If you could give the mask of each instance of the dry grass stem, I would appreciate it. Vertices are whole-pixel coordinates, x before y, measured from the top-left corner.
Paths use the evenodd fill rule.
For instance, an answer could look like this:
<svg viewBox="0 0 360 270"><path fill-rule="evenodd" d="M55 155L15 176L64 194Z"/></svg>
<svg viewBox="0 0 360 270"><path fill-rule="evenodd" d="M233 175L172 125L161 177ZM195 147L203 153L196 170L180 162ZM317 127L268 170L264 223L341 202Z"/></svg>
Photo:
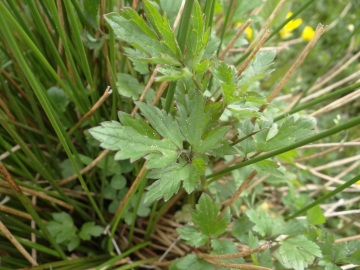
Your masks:
<svg viewBox="0 0 360 270"><path fill-rule="evenodd" d="M349 82L358 80L360 75L360 71L359 70L357 71L345 78L336 82L325 88L312 94L305 97L300 101L300 103L304 103L311 100L321 96L327 93L340 86Z"/></svg>
<svg viewBox="0 0 360 270"><path fill-rule="evenodd" d="M73 207L73 206L67 203L56 198L50 196L45 193L31 189L25 187L19 186L20 189L22 194L35 196L48 201L52 203L56 204L65 208L72 212L74 208ZM11 187L12 186L8 183L0 179L0 186L9 187ZM0 188L1 192L2 192L10 194L14 194L13 190L8 190ZM9 191L11 192L6 192Z"/></svg>
<svg viewBox="0 0 360 270"><path fill-rule="evenodd" d="M180 7L179 11L176 18L174 22L173 29L175 30L179 24L180 22L181 17L184 10L186 0L183 0Z"/></svg>
<svg viewBox="0 0 360 270"><path fill-rule="evenodd" d="M246 54L251 50L268 28L268 27L278 13L281 9L284 4L287 0L280 0L279 2L264 24L255 38L250 44L246 50L245 53Z"/></svg>
<svg viewBox="0 0 360 270"><path fill-rule="evenodd" d="M89 171L97 165L110 151L111 150L105 150L95 159L87 166L83 168L80 172L81 175ZM66 178L57 180L57 184L61 186L62 185L64 185L77 179L77 174L74 174Z"/></svg>
<svg viewBox="0 0 360 270"><path fill-rule="evenodd" d="M36 266L38 265L36 261L34 259L17 240L12 234L0 220L0 229L6 237L25 258L30 262L32 266Z"/></svg>
<svg viewBox="0 0 360 270"><path fill-rule="evenodd" d="M321 157L326 155L332 152L336 151L342 147L339 146L337 147L336 147L320 152L316 154L311 155L309 156L296 159L297 162L300 162L309 160Z"/></svg>
<svg viewBox="0 0 360 270"><path fill-rule="evenodd" d="M319 172L313 168L308 167L298 163L295 163L295 165L301 169L306 170L307 170L313 174L313 175L325 180L328 181L325 185L327 188L331 185L335 183L339 184L341 185L345 183L345 182L340 179L333 177L329 176ZM359 188L360 190L360 185Z"/></svg>
<svg viewBox="0 0 360 270"><path fill-rule="evenodd" d="M240 252L231 254L209 254L200 252L196 252L196 255L200 258L219 259L227 259L242 258L250 255L256 253L263 251L267 249L271 246L271 242L267 242L254 249Z"/></svg>
<svg viewBox="0 0 360 270"><path fill-rule="evenodd" d="M32 220L32 216L30 214L8 207L4 205L0 205L0 212L8 213L25 219ZM0 191L1 193L1 189Z"/></svg>
<svg viewBox="0 0 360 270"><path fill-rule="evenodd" d="M352 4L350 1L345 7L343 10L336 18L331 24L329 24L328 28L331 29L345 17L350 10L352 6Z"/></svg>
<svg viewBox="0 0 360 270"><path fill-rule="evenodd" d="M308 54L325 31L325 27L321 24L319 24L316 29L315 33L313 37L298 57L294 63L287 72L284 76L279 83L270 94L267 99L267 102L270 103L272 102L274 98L278 95L284 86L293 74L295 72L305 59ZM259 112L263 112L267 107L267 105L263 105L259 110Z"/></svg>
<svg viewBox="0 0 360 270"><path fill-rule="evenodd" d="M360 214L360 210L358 209L356 210L351 210L336 212L328 213L324 213L324 216L327 217L337 217L347 215L356 215ZM301 216L297 217L297 219L305 219L308 217L304 216Z"/></svg>
<svg viewBox="0 0 360 270"><path fill-rule="evenodd" d="M219 262L208 258L204 258L204 260L212 264L217 266L231 268L249 270L271 270L271 268L246 264L238 264Z"/></svg>
<svg viewBox="0 0 360 270"><path fill-rule="evenodd" d="M314 148L331 147L338 147L337 149L344 147L360 146L360 142L341 142L337 143L327 143L315 144L311 144L299 147L298 149L305 149Z"/></svg>
<svg viewBox="0 0 360 270"><path fill-rule="evenodd" d="M155 80L156 76L158 72L158 68L160 67L160 64L157 64L146 86L144 90L139 99L140 103L141 102L145 99L146 95L150 89ZM138 106L135 106L131 114L133 116L135 115L138 109Z"/></svg>
<svg viewBox="0 0 360 270"><path fill-rule="evenodd" d="M158 262L160 262L164 260L171 250L176 248L183 254L178 254L181 256L185 256L185 252L184 252L176 246L177 243L180 239L180 237L179 237L174 240L176 241L174 241L170 244L168 248L164 253L159 259Z"/></svg>
<svg viewBox="0 0 360 270"><path fill-rule="evenodd" d="M0 161L0 174L2 174L7 183L15 193L22 194L22 192L20 188L13 179L9 172L4 165ZM5 183L2 179L1 182Z"/></svg>
<svg viewBox="0 0 360 270"><path fill-rule="evenodd" d="M264 176L258 179L251 185L247 188L248 191L253 189L258 185L267 179L270 175L265 175L267 176Z"/></svg>
<svg viewBox="0 0 360 270"><path fill-rule="evenodd" d="M219 220L225 213L228 207L229 208L231 206L240 195L247 187L252 180L257 174L257 171L253 170L250 174L243 182L229 200L227 204L224 207L218 217Z"/></svg>
<svg viewBox="0 0 360 270"><path fill-rule="evenodd" d="M233 48L234 45L237 40L240 36L251 23L253 21L250 19L248 19L245 23L240 25L240 28L239 28L237 33L236 34L230 42L226 47L221 53L219 57L220 61L221 59L222 61L231 48Z"/></svg>
<svg viewBox="0 0 360 270"><path fill-rule="evenodd" d="M13 153L19 150L20 149L21 149L20 145L15 145L17 146L12 147L10 151L7 151L0 155L0 161L1 161L8 157Z"/></svg>
<svg viewBox="0 0 360 270"><path fill-rule="evenodd" d="M142 102L145 98L147 94L154 82L156 78L157 72L158 74L158 68L162 65L158 64L157 64L144 90L139 99L140 102ZM180 21L181 16L183 12L186 0L183 0L180 7L179 11L176 18L174 22L173 29L176 29ZM138 106L135 106L131 114L133 116L135 115L138 110ZM163 91L161 94L162 95ZM160 99L161 95L159 98Z"/></svg>
<svg viewBox="0 0 360 270"><path fill-rule="evenodd" d="M308 192L312 190L321 192L325 190L330 191L332 191L336 189L338 187L327 187L323 185L306 184L297 188L297 191L306 192ZM355 193L357 193L359 192L359 188L350 187L345 189L341 192ZM286 193L289 189L288 187L281 187L276 190L281 193ZM266 191L273 192L273 187L264 187L265 192Z"/></svg>
<svg viewBox="0 0 360 270"><path fill-rule="evenodd" d="M313 168L314 170L319 171L336 167L360 160L360 155L356 155L358 156L355 156L338 160L333 162L331 162L325 165L319 166Z"/></svg>
<svg viewBox="0 0 360 270"><path fill-rule="evenodd" d="M331 71L333 72L326 74L328 76L323 76L323 79L322 79L308 90L308 93L310 93L323 86L324 85L339 74L344 70L352 63L360 57L360 52L359 52L353 56L347 61L342 65Z"/></svg>
<svg viewBox="0 0 360 270"><path fill-rule="evenodd" d="M360 239L360 235L354 235L356 236L352 236L344 238L336 239L335 242L336 243L346 242Z"/></svg>
<svg viewBox="0 0 360 270"><path fill-rule="evenodd" d="M31 255L34 260L37 261L37 249L33 248L31 250ZM32 243L36 243L37 238L35 233L33 232L31 232L31 241ZM36 224L35 220L31 220L31 227L35 232L36 230ZM37 198L36 196L32 196L32 204L35 205L37 204Z"/></svg>
<svg viewBox="0 0 360 270"><path fill-rule="evenodd" d="M135 180L134 181L126 194L120 204L113 218L114 221L116 218L123 210L130 197L134 191L137 186L139 182L146 170L146 161L145 161Z"/></svg>
<svg viewBox="0 0 360 270"><path fill-rule="evenodd" d="M350 173L352 171L356 169L360 168L360 161L356 161L358 162L355 162L350 166L342 170L339 174L335 176L336 178L340 179L344 177Z"/></svg>
<svg viewBox="0 0 360 270"><path fill-rule="evenodd" d="M349 94L345 96L340 98L333 102L310 114L310 116L312 116L314 117L324 113L326 113L333 110L345 105L345 104L349 103L354 100L358 99L360 96L360 89L359 89L356 91L352 92Z"/></svg>
<svg viewBox="0 0 360 270"><path fill-rule="evenodd" d="M112 93L112 90L110 86L108 86L105 90L103 94L100 98L85 115L81 117L81 118L68 132L68 134L72 134L75 129L79 127L81 123L82 123L92 115L105 101Z"/></svg>
<svg viewBox="0 0 360 270"><path fill-rule="evenodd" d="M168 82L163 82L159 87L156 93L156 95L152 103L152 105L156 105L161 98L161 97L166 89L168 85Z"/></svg>
<svg viewBox="0 0 360 270"><path fill-rule="evenodd" d="M321 96L332 91L333 90L338 87L349 82L353 82L357 80L360 75L360 71L357 71L343 79L336 82L323 89L305 97L300 101L300 103L304 103L308 101Z"/></svg>
<svg viewBox="0 0 360 270"><path fill-rule="evenodd" d="M264 44L268 38L270 36L271 32L270 30L267 30L262 37L260 41L249 55L238 69L237 72L237 76L240 76L243 72L248 66L256 54Z"/></svg>

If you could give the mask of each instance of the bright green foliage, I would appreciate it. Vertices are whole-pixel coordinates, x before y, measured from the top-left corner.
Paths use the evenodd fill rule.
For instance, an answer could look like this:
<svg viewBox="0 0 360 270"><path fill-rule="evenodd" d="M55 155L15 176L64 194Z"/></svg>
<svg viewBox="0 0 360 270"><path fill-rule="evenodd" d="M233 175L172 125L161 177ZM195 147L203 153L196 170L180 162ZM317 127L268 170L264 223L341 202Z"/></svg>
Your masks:
<svg viewBox="0 0 360 270"><path fill-rule="evenodd" d="M192 213L192 220L194 224L199 227L202 233L208 236L217 236L223 233L228 225L230 221L230 213L228 210L222 217L218 218L220 207L220 205L213 201L207 193L203 193L200 198L195 210Z"/></svg>
<svg viewBox="0 0 360 270"><path fill-rule="evenodd" d="M301 116L291 116L286 118L282 125L278 127L277 124L274 124L269 127L263 127L264 129L258 133L253 136L257 146L257 149L261 151L268 151L288 145L305 138L310 136L314 133L315 119L313 118Z"/></svg>
<svg viewBox="0 0 360 270"><path fill-rule="evenodd" d="M209 241L209 237L204 234L201 232L196 228L192 226L187 226L189 225L176 229L182 239L186 241L188 244L195 247L199 247L204 245Z"/></svg>
<svg viewBox="0 0 360 270"><path fill-rule="evenodd" d="M176 122L170 114L168 114L163 110L161 110L153 106L150 106L146 104L138 102L137 105L140 109L142 113L149 121L152 126L162 137L170 140L178 149L182 149L182 143L184 139Z"/></svg>
<svg viewBox="0 0 360 270"><path fill-rule="evenodd" d="M231 240L217 239L213 239L211 242L212 252L210 253L215 254L234 254L238 252L238 249L234 243L235 242L229 241ZM242 258L235 258L233 259L229 259L223 260L224 262L237 264L244 263L245 263L245 260ZM225 269L227 268L222 268Z"/></svg>
<svg viewBox="0 0 360 270"><path fill-rule="evenodd" d="M203 14L200 6L197 0L194 4L193 11L191 15L191 20L189 36L187 39L187 52L185 56L185 64L190 70L194 72L202 59L204 55L207 44L208 44L210 32L209 29L205 29L205 26L203 18Z"/></svg>
<svg viewBox="0 0 360 270"><path fill-rule="evenodd" d="M100 127L93 128L88 131L101 142L101 146L108 149L118 151L115 156L115 159L130 159L132 162L151 153L155 153L160 154L163 159L172 162L177 158L176 146L169 139L157 140L145 136L130 126L123 126L118 122L113 121L109 122L103 122Z"/></svg>
<svg viewBox="0 0 360 270"><path fill-rule="evenodd" d="M123 96L132 98L134 100L138 100L138 99L143 91L144 90L144 86L140 85L137 79L130 75L129 74L119 73L117 79L117 87L119 94Z"/></svg>
<svg viewBox="0 0 360 270"><path fill-rule="evenodd" d="M60 244L66 244L68 251L72 251L78 247L81 240L89 240L93 237L97 237L101 235L104 230L101 226L95 225L95 222L88 222L83 224L79 233L77 228L74 224L72 217L68 214L64 212L58 213L52 213L53 220L47 224L47 229L49 230L50 234L54 236L57 243Z"/></svg>
<svg viewBox="0 0 360 270"><path fill-rule="evenodd" d="M56 242L60 244L68 244L68 249L70 250L74 250L72 249L77 248L74 245L73 239L77 238L77 229L75 225L74 224L72 217L68 214L64 212L60 212L62 213L52 213L53 221L51 221L47 224L47 228L51 234L55 237ZM76 242L79 244L79 241Z"/></svg>
<svg viewBox="0 0 360 270"><path fill-rule="evenodd" d="M159 37L163 40L165 44L179 60L181 58L182 54L176 40L174 33L170 27L169 23L166 16L161 16L160 14L154 5L149 1L144 1L144 7L147 17L148 20Z"/></svg>
<svg viewBox="0 0 360 270"><path fill-rule="evenodd" d="M242 91L248 91L255 90L251 88L251 87L254 83L265 77L270 74L273 70L274 69L269 69L272 64L275 57L276 53L275 51L264 51L258 53L255 58L250 64L244 72L244 73L239 79L237 85Z"/></svg>
<svg viewBox="0 0 360 270"><path fill-rule="evenodd" d="M336 263L347 263L356 264L356 265L360 264L360 240L353 240L355 241L344 242L340 243L335 246L334 247L333 253L331 255L331 259Z"/></svg>
<svg viewBox="0 0 360 270"><path fill-rule="evenodd" d="M186 270L190 269L203 270L215 270L216 268L214 265L207 262L206 261L199 258L195 255L193 254L189 254L174 263L169 269L172 270Z"/></svg>
<svg viewBox="0 0 360 270"><path fill-rule="evenodd" d="M151 27L145 23L143 19L131 8L124 8L120 14L112 13L105 16L106 20L114 31L115 35L119 38L129 43L142 53L136 53L131 55L131 57L136 58L153 63L157 63L168 64L178 66L182 58L177 42L166 18L161 16L153 5L148 1L146 1L146 13L150 18Z"/></svg>
<svg viewBox="0 0 360 270"><path fill-rule="evenodd" d="M222 149L228 145L224 138L230 127L216 127L218 114L215 106L206 106L203 97L197 90L191 94L183 95L183 99L178 98L178 116L174 117L162 110L144 103L137 103L142 115L148 119L149 124L140 118L132 118L129 114L119 113L120 122L103 122L100 127L95 127L88 131L100 142L102 147L113 150L118 151L115 155L115 159L128 159L132 162L140 158L145 158L147 162L146 167L151 170L147 176L151 179L160 179L149 186L145 199L147 203L163 198L167 200L174 194L178 192L182 182L185 190L189 193L193 192L199 181L201 176L204 175L208 159L206 154Z"/></svg>
<svg viewBox="0 0 360 270"><path fill-rule="evenodd" d="M326 219L319 205L316 205L316 206L312 208L307 211L307 220L313 225L318 225L322 224L326 222Z"/></svg>
<svg viewBox="0 0 360 270"><path fill-rule="evenodd" d="M55 108L60 112L58 113L64 113L66 110L67 105L70 103L70 99L68 95L66 94L64 90L56 86L55 86L48 89L47 92L49 96L49 98L53 104Z"/></svg>
<svg viewBox="0 0 360 270"><path fill-rule="evenodd" d="M83 240L90 240L92 236L93 237L97 237L101 235L104 231L104 230L101 226L95 225L95 222L88 222L84 224L83 224L79 233L79 237Z"/></svg>
<svg viewBox="0 0 360 270"><path fill-rule="evenodd" d="M277 255L281 263L287 268L298 270L303 270L307 268L307 266L314 262L315 258L321 258L322 254L320 249L318 245L311 241L307 239L304 235L300 235L295 237L286 239L286 240L280 242L280 247L278 251L277 250Z"/></svg>
<svg viewBox="0 0 360 270"><path fill-rule="evenodd" d="M318 44L295 74L283 87L280 94L305 96L310 87L336 85L335 79L326 75L333 60L342 59L342 53L350 57L358 47L359 25L354 19L353 8L347 9L336 25L332 22L345 6L329 4L331 8L314 14L309 9L307 17L299 13L315 1L307 0L299 5L287 0L270 25L275 39L269 39L238 77L239 69L248 55L244 53L248 44L258 38L260 29L280 0L227 1L223 0L83 1L21 1L0 1L0 54L2 69L0 80L0 159L18 184L55 198L72 206L75 220L67 213L53 213L63 206L47 202L45 197L38 198L38 206L47 205L47 211L39 212L24 196L16 196L10 192L0 198L9 208L18 209L21 202L37 224L35 229L27 223L19 222L16 217L0 212L0 218L25 248L37 251L38 268L75 269L112 268L127 255L135 259L123 268L140 268L154 258L137 259L134 252L151 243L153 231L159 221L181 208L175 218L183 227L177 229L182 241L191 247L183 258L178 259L171 248L163 255L176 262L169 269L227 269L198 257L194 249L209 254L230 254L239 252L239 242L252 249L271 239L274 243L273 247L241 259L216 259L218 263L244 263L278 269L339 269L343 264L360 264L360 241L335 242L333 228L337 239L358 234L358 228L331 218L326 220L318 204L327 199L332 203L331 197L358 181L355 169L344 176L345 184L324 196L317 193L299 192L299 188L322 184L324 180L294 166L301 159L317 152L313 149L294 150L299 146L322 139L324 143L343 140L344 131L360 123L355 106L348 105L345 110L334 108L326 113L317 115L320 129L335 126L314 136L315 119L294 114L306 115L308 109L314 111L332 99L356 90L358 83L307 102L300 99L291 110L284 113L287 97L279 96L269 105L265 99L281 79L305 44L297 36L306 24L314 26L320 18L333 26ZM278 32L288 11L292 11L296 19L303 18L303 25L293 33L294 42L287 42L288 50L281 50ZM1 245L3 269L29 269L29 262L12 246L5 243ZM302 161L310 167L316 167L332 160L358 154L356 148L343 145L341 151L334 151L317 159ZM253 38L242 34L222 60L217 57L234 36L239 26L250 18L254 21L246 31L252 30ZM234 201L230 199L241 183L253 171L257 172L255 179ZM121 245L121 255L114 255L114 241L119 235L127 237L128 246ZM93 107L108 84L114 91L99 107ZM158 74L143 101L137 103L155 69ZM154 106L155 94L162 82L171 83ZM143 243L137 245L137 227L147 224ZM174 22L182 2L186 4L176 31ZM354 193L345 192L344 199L355 206ZM347 141L357 138L357 129L345 133ZM342 168L327 168L325 174L338 175ZM100 156L99 143L104 148L115 151ZM36 243L27 240L30 230L37 235ZM350 67L337 76L350 75L356 67ZM90 128L102 121L115 119L118 114L119 121L104 122L98 127ZM292 219L307 211L307 220ZM228 202L233 203L221 217L222 208ZM140 108L134 117L128 113L136 106ZM109 233L103 234L103 227L96 224L109 225ZM323 7L326 0L319 0L317 7ZM122 233L123 223L127 223L126 234ZM69 259L73 251L79 258ZM251 11L261 5L260 13ZM266 111L258 110L262 105L267 105ZM326 48L320 48L325 44L336 44ZM136 9L127 7L132 1Z"/></svg>
<svg viewBox="0 0 360 270"><path fill-rule="evenodd" d="M258 233L262 236L268 235L268 236L272 234L273 228L275 228L275 220L269 216L270 215L263 210L261 209L256 210L252 209L251 209L245 213L248 217L255 225L253 228L254 231Z"/></svg>

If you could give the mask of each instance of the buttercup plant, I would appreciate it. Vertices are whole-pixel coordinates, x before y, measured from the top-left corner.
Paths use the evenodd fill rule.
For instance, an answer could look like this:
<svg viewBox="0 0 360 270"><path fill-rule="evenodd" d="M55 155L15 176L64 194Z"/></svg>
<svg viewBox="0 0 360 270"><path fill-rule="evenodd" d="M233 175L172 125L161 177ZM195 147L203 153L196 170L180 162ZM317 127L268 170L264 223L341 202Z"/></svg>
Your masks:
<svg viewBox="0 0 360 270"><path fill-rule="evenodd" d="M357 71L353 74L348 69L357 70L358 26L354 19L353 1L346 5L326 3L327 13L318 9L326 1L218 1L214 0L74 1L39 1L0 1L0 57L2 64L0 83L0 193L0 270L25 268L40 269L133 269L141 268L168 269L350 269L359 264L360 239L356 217L358 205L358 143L360 118L356 112L359 83ZM352 31L342 31L341 25L355 25ZM321 21L330 27L319 25L314 31L310 26Z"/></svg>

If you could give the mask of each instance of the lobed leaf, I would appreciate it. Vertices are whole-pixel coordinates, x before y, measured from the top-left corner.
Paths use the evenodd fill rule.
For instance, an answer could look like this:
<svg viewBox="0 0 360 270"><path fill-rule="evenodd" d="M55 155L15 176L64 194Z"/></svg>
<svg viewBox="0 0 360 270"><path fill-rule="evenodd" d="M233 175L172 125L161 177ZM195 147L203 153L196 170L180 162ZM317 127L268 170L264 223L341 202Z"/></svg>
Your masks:
<svg viewBox="0 0 360 270"><path fill-rule="evenodd" d="M150 123L153 127L160 135L173 143L178 149L182 149L184 137L182 135L179 127L177 123L170 114L168 114L163 110L158 109L157 107L148 105L140 102L136 102L136 104L139 108L144 116L148 119Z"/></svg>
<svg viewBox="0 0 360 270"><path fill-rule="evenodd" d="M200 198L195 210L192 213L192 220L194 224L200 228L202 233L210 237L214 236L215 237L220 235L224 233L230 221L230 212L228 211L222 217L218 218L218 216L220 209L220 205L212 201L209 195L203 193Z"/></svg>
<svg viewBox="0 0 360 270"><path fill-rule="evenodd" d="M318 245L311 241L307 239L304 235L300 235L295 237L286 239L280 242L280 247L277 253L280 261L286 268L291 268L297 270L302 270L306 269L314 261L316 257L321 258L322 254L320 249Z"/></svg>
<svg viewBox="0 0 360 270"><path fill-rule="evenodd" d="M115 155L115 159L128 159L132 162L151 153L160 153L165 156L177 156L176 147L169 139L156 140L143 135L136 130L129 126L122 126L119 122L113 121L101 123L101 126L90 129L89 131L92 136L101 142L100 146L107 149L118 151Z"/></svg>

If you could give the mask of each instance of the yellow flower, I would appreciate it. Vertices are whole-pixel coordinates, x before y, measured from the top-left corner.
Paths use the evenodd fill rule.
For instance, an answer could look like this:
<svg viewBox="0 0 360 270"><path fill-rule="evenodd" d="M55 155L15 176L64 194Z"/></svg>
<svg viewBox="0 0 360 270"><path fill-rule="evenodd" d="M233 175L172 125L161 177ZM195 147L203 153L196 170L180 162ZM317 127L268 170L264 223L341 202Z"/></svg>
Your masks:
<svg viewBox="0 0 360 270"><path fill-rule="evenodd" d="M291 32L297 28L302 24L302 20L301 18L297 18L299 19L292 20L287 23L280 31L280 35L282 39L286 39L292 36L292 34ZM292 17L292 12L288 12L287 17L288 19L291 15Z"/></svg>
<svg viewBox="0 0 360 270"><path fill-rule="evenodd" d="M249 40L252 40L253 36L253 32L252 28L248 27L245 29L246 38Z"/></svg>
<svg viewBox="0 0 360 270"><path fill-rule="evenodd" d="M315 32L312 27L308 26L307 26L303 29L301 37L306 41L310 41L314 35L315 33Z"/></svg>
<svg viewBox="0 0 360 270"><path fill-rule="evenodd" d="M247 27L244 31L247 39L250 40L252 40L253 36L253 31L251 27ZM237 25L239 27L243 24L242 22L238 22Z"/></svg>

